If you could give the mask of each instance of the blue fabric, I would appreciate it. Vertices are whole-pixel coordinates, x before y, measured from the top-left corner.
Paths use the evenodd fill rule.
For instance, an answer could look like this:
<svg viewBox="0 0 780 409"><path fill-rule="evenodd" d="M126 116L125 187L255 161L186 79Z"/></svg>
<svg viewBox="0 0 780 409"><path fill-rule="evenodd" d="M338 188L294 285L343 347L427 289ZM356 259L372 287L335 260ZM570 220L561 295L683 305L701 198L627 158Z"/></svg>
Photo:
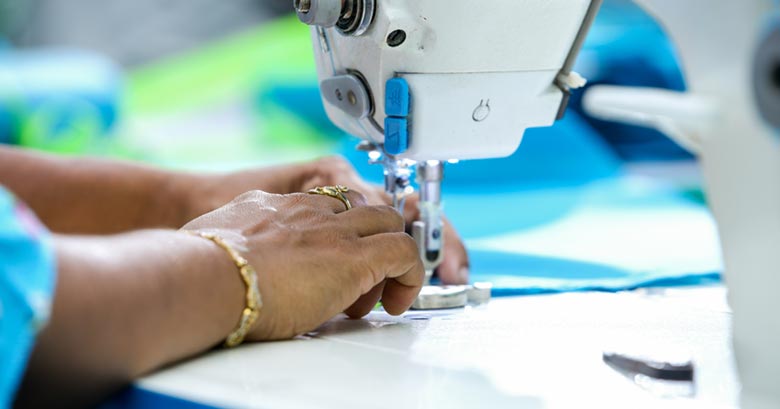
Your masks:
<svg viewBox="0 0 780 409"><path fill-rule="evenodd" d="M98 409L199 409L213 409L216 407L200 403L194 402L143 389L137 386L131 386L120 392L104 403L99 406Z"/></svg>
<svg viewBox="0 0 780 409"><path fill-rule="evenodd" d="M5 190L0 187L0 408L9 408L25 367L36 333L48 321L55 282L55 259L50 236L30 211Z"/></svg>
<svg viewBox="0 0 780 409"><path fill-rule="evenodd" d="M576 291L620 291L646 287L704 285L719 282L722 265L716 228L708 209L698 196L675 185L653 182L637 177L622 176L576 187L530 191L509 190L502 192L473 191L445 196L445 211L464 239L469 250L472 280L494 283L494 296L507 296Z"/></svg>

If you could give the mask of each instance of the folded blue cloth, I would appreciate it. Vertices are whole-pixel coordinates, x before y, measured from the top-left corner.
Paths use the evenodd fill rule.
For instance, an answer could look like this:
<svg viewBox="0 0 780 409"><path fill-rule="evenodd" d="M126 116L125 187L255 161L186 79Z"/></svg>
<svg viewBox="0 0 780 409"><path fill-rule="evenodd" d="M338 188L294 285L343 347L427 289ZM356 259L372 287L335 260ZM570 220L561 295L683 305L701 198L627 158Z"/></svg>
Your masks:
<svg viewBox="0 0 780 409"><path fill-rule="evenodd" d="M716 284L722 280L719 272L695 272L687 273L681 270L660 270L636 271L624 270L614 266L571 260L498 252L476 251L470 253L472 264L472 280L476 282L489 282L493 284L492 296L496 297L515 296L568 292L595 291L614 292L654 287L673 287Z"/></svg>
<svg viewBox="0 0 780 409"><path fill-rule="evenodd" d="M697 197L678 187L638 177L624 176L574 188L541 191L472 193L445 196L447 214L464 237L470 252L472 281L493 282L495 296L503 296L590 290L617 291L656 286L677 286L711 284L719 281L722 265L716 228L708 209Z"/></svg>

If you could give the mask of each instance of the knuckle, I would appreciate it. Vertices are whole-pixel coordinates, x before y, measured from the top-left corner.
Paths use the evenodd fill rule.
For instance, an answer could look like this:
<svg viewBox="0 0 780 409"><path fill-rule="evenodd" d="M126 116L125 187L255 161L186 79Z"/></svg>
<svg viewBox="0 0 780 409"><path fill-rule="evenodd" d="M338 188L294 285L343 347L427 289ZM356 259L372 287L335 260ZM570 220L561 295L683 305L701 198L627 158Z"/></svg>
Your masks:
<svg viewBox="0 0 780 409"><path fill-rule="evenodd" d="M406 233L394 233L392 237L392 254L397 263L398 267L406 272L412 272L419 273L425 271L418 247L414 239ZM419 276L424 276L424 273Z"/></svg>
<svg viewBox="0 0 780 409"><path fill-rule="evenodd" d="M412 237L405 233L399 232L393 232L381 236L379 244L380 245L393 256L392 259L408 259L412 257L418 257L419 252L415 241Z"/></svg>
<svg viewBox="0 0 780 409"><path fill-rule="evenodd" d="M267 193L259 190L250 190L239 195L232 201L235 203L239 203L252 201L256 200Z"/></svg>
<svg viewBox="0 0 780 409"><path fill-rule="evenodd" d="M403 232L405 229L405 221L403 217L396 209L391 206L375 206L373 208L377 215L377 217L381 217L387 224L392 232Z"/></svg>
<svg viewBox="0 0 780 409"><path fill-rule="evenodd" d="M379 206L366 206L355 209L354 212L358 213L362 213L362 217L366 219L379 221L385 230L389 233L403 232L405 227L405 222L403 216L390 206L381 205Z"/></svg>
<svg viewBox="0 0 780 409"><path fill-rule="evenodd" d="M317 196L305 193L291 193L293 194L286 195L286 197L288 204L299 211L318 209L322 207L317 205Z"/></svg>
<svg viewBox="0 0 780 409"><path fill-rule="evenodd" d="M403 232L405 229L405 221L403 215L396 210L396 209L391 206L382 206L386 213L388 218L393 224L394 230L398 232ZM405 237L411 239L410 235ZM414 242L414 240L411 241Z"/></svg>
<svg viewBox="0 0 780 409"><path fill-rule="evenodd" d="M398 247L404 257L411 257L419 259L419 252L417 244L415 240L409 235L405 233L397 233L398 241Z"/></svg>
<svg viewBox="0 0 780 409"><path fill-rule="evenodd" d="M347 195L354 206L359 207L367 206L368 200L364 194L359 191L352 189L351 188Z"/></svg>
<svg viewBox="0 0 780 409"><path fill-rule="evenodd" d="M420 251L415 240L409 235L405 233L397 233L398 239L399 258L403 260L407 260L411 269L422 270L424 269L422 260L420 255Z"/></svg>

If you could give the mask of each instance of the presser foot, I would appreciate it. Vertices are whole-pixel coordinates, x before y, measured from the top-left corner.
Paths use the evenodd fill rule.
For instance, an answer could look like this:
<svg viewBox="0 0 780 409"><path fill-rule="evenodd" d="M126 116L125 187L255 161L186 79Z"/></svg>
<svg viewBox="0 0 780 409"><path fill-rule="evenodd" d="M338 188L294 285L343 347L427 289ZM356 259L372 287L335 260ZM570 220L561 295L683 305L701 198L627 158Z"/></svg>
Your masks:
<svg viewBox="0 0 780 409"><path fill-rule="evenodd" d="M492 285L488 283L476 283L472 285L438 286L428 285L423 287L420 293L411 308L414 310L435 310L461 308L470 305L479 305L484 304L490 301L491 295Z"/></svg>

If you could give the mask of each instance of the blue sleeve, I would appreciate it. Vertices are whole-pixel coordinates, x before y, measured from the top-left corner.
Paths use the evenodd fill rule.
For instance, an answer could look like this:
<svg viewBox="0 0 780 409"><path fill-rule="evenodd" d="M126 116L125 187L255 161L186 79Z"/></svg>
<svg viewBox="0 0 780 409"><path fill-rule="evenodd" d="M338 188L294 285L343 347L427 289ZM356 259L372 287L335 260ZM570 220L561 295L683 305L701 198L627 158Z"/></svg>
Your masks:
<svg viewBox="0 0 780 409"><path fill-rule="evenodd" d="M55 258L50 235L32 213L8 192L0 186L0 408L10 407L24 371L36 335L48 320L53 294L56 273Z"/></svg>

